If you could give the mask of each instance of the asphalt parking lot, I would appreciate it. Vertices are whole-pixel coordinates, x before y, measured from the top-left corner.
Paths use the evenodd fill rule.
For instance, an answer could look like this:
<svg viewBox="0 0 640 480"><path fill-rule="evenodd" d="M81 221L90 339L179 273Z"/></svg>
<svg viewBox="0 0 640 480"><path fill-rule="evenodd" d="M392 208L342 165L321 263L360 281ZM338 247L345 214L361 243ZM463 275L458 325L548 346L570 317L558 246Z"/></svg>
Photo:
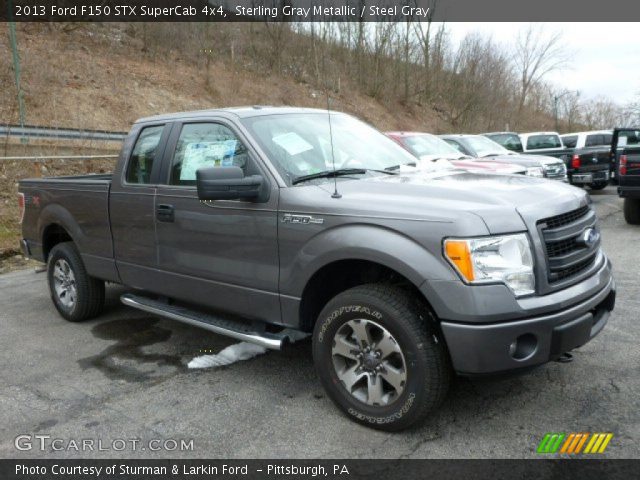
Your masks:
<svg viewBox="0 0 640 480"><path fill-rule="evenodd" d="M615 434L604 456L614 458L640 458L640 252L640 228L627 225L621 215L622 203L612 187L592 195L600 220L604 247L613 262L618 289L617 306L606 328L594 341L575 351L572 364L551 363L525 375L487 379L458 379L445 405L421 426L408 432L390 434L375 431L349 422L327 399L314 373L309 341L301 342L285 353L273 352L219 369L189 370L185 365L204 349L218 351L235 341L201 330L135 311L119 304L120 287L108 288L108 307L100 318L80 324L68 323L58 316L49 298L44 275L29 270L0 275L0 433L0 457L107 458L121 457L266 458L397 458L492 457L511 458L536 457L535 448L546 432L611 432ZM87 451L40 449L36 441L32 450L16 450L13 439L22 434L42 434L65 440L100 439L109 448L115 439L142 439L138 447L153 439L193 439L193 450L156 451L138 449Z"/></svg>

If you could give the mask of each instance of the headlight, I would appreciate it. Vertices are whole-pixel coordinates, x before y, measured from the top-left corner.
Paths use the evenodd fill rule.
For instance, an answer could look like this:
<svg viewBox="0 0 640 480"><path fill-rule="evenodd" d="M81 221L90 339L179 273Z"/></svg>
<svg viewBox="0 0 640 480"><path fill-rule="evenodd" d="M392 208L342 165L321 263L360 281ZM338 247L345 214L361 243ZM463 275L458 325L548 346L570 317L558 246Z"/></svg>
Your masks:
<svg viewBox="0 0 640 480"><path fill-rule="evenodd" d="M528 167L526 171L526 175L528 176L539 177L543 177L544 175L542 167Z"/></svg>
<svg viewBox="0 0 640 480"><path fill-rule="evenodd" d="M533 271L533 259L527 234L515 234L513 235L497 236L469 239L446 239L444 243L444 250L445 256L467 283L473 284L501 282L508 286L517 297L534 293L535 289L535 279Z"/></svg>

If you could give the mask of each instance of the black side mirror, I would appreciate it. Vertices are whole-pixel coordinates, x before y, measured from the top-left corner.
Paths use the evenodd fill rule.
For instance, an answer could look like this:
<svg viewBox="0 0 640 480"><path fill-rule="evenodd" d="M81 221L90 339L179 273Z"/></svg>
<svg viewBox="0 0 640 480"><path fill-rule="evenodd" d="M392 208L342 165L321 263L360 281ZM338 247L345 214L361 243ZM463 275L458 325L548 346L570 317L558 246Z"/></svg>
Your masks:
<svg viewBox="0 0 640 480"><path fill-rule="evenodd" d="M196 181L198 196L200 200L223 200L246 199L255 199L259 198L263 190L264 178L259 175L254 175L245 177L242 169L238 167L233 166L231 167L211 167L201 168L196 171Z"/></svg>

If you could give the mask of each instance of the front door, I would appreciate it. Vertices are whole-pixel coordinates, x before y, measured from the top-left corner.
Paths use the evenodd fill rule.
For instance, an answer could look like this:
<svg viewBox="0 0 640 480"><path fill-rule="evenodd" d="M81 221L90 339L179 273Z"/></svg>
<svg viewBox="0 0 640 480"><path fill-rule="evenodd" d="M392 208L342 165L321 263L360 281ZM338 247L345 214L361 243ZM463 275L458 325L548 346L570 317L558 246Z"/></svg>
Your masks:
<svg viewBox="0 0 640 480"><path fill-rule="evenodd" d="M277 211L278 189L247 144L231 125L221 121L176 124L169 143L168 168L156 193L156 229L158 249L159 276L153 290L171 297L208 306L253 319L281 323L278 291L279 266L277 238ZM264 177L270 189L269 199L264 202L233 200L202 202L198 199L195 183L197 169L206 166L240 166L247 175L259 174Z"/></svg>

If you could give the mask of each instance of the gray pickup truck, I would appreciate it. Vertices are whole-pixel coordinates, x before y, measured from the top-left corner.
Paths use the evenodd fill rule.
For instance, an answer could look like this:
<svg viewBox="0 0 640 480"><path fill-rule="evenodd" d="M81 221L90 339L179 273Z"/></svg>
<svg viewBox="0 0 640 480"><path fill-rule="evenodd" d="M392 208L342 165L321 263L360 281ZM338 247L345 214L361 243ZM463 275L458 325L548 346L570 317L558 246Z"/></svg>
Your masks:
<svg viewBox="0 0 640 480"><path fill-rule="evenodd" d="M114 174L22 180L19 189L24 206L22 247L26 256L48 263L48 281L53 304L64 318L76 322L98 315L104 303L105 282L121 283L132 290L121 297L125 305L278 350L287 343L290 328L312 333L313 358L321 381L331 399L352 419L379 429L400 430L420 420L444 400L453 373L468 375L509 371L544 364L591 340L605 326L616 301L610 262L601 249L596 216L586 193L572 186L524 176L477 174L454 169L432 171L402 167L416 161L408 152L376 130L346 114L297 108L250 107L174 114L142 119L136 122L124 144Z"/></svg>

